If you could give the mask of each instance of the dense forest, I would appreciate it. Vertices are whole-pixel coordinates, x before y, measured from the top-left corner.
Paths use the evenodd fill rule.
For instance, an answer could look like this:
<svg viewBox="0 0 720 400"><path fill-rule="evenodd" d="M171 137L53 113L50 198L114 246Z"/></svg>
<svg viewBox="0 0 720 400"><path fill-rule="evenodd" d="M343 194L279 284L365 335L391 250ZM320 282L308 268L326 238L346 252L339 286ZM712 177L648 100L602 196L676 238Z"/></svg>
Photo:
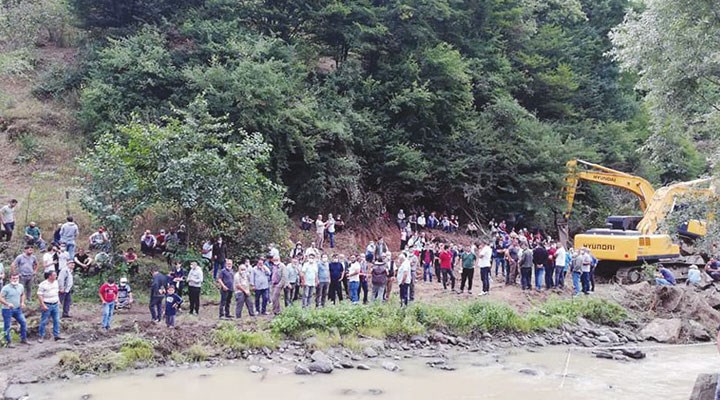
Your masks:
<svg viewBox="0 0 720 400"><path fill-rule="evenodd" d="M714 133L718 124L720 12L713 1L627 0L193 0L2 0L4 16L0 34L5 49L16 51L23 45L18 26L33 26L26 13L40 14L47 28L69 21L81 34L72 44L80 49L75 65L55 70L36 89L36 96L55 97L76 96L77 117L91 151L80 162L88 178L86 208L116 230L128 229L128 221L159 200L217 231L228 232L276 224L284 215L327 210L368 219L387 209L426 207L482 221L514 213L530 224L549 226L558 208L565 162L575 156L643 176L658 184L694 178L713 169ZM621 196L613 205L606 188L588 187L582 196L589 218L603 219L608 208L630 207Z"/></svg>

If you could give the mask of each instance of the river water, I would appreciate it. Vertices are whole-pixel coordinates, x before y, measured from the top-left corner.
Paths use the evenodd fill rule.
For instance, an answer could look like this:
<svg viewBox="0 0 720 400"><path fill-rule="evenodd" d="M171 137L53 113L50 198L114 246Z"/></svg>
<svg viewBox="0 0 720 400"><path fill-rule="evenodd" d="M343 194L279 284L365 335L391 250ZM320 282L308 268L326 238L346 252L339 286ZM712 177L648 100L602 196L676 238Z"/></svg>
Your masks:
<svg viewBox="0 0 720 400"><path fill-rule="evenodd" d="M403 370L392 373L381 368L381 360L365 362L373 369L368 371L354 370L337 370L328 375L300 376L292 374L293 364L282 367L274 364L254 363L267 369L263 373L250 373L250 363L244 361L225 367L175 370L162 377L156 377L157 370L136 371L107 378L65 381L29 386L31 400L78 400L87 394L93 400L163 399L184 400L232 399L236 398L310 400L365 399L461 400L474 399L517 399L548 400L572 399L593 400L688 399L697 374L720 371L720 357L713 345L696 347L668 347L646 350L648 357L642 361L624 362L596 358L586 351L571 351L568 360L568 349L560 347L545 348L535 352L521 350L497 356L469 353L452 355L448 364L456 367L456 371L443 371L430 368L425 363L428 359L417 357L395 361Z"/></svg>

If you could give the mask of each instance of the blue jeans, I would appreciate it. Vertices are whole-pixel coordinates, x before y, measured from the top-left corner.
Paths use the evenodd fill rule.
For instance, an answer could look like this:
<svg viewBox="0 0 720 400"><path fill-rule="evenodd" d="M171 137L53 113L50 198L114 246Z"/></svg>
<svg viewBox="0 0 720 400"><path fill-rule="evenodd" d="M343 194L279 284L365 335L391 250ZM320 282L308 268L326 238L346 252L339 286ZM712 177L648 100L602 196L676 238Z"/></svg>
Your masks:
<svg viewBox="0 0 720 400"><path fill-rule="evenodd" d="M269 289L255 289L255 304L256 312L260 313L265 314L267 310L267 306L269 299Z"/></svg>
<svg viewBox="0 0 720 400"><path fill-rule="evenodd" d="M582 291L586 294L588 294L590 290L590 272L582 272L581 277Z"/></svg>
<svg viewBox="0 0 720 400"><path fill-rule="evenodd" d="M672 286L672 284L670 282L663 278L656 278L655 280L657 285L660 286Z"/></svg>
<svg viewBox="0 0 720 400"><path fill-rule="evenodd" d="M330 248L334 248L334 243L335 245L334 239L335 233L333 232L328 232L329 241L330 245Z"/></svg>
<svg viewBox="0 0 720 400"><path fill-rule="evenodd" d="M66 249L68 253L70 258L68 259L72 260L74 259L75 251L76 244L74 242L72 243L65 243Z"/></svg>
<svg viewBox="0 0 720 400"><path fill-rule="evenodd" d="M555 269L555 287L560 288L564 288L565 272L565 267L563 266L556 266Z"/></svg>
<svg viewBox="0 0 720 400"><path fill-rule="evenodd" d="M542 266L541 268L535 267L535 285L537 290L541 290L543 286L545 273L544 269Z"/></svg>
<svg viewBox="0 0 720 400"><path fill-rule="evenodd" d="M581 272L573 272L572 275L572 280L573 284L574 294L577 295L580 293L581 287Z"/></svg>
<svg viewBox="0 0 720 400"><path fill-rule="evenodd" d="M433 282L432 281L432 276L433 276L431 264L428 263L423 265L423 281Z"/></svg>
<svg viewBox="0 0 720 400"><path fill-rule="evenodd" d="M27 340L27 328L26 321L21 309L17 308L11 309L2 309L3 324L5 341L9 344L11 340L10 331L12 320L13 317L20 325L21 331L20 336L22 341Z"/></svg>
<svg viewBox="0 0 720 400"><path fill-rule="evenodd" d="M0 239L4 238L3 237L3 235L6 239L6 241L10 241L12 237L13 229L14 231L15 223L13 222L8 222L3 224L4 228L4 231L0 232Z"/></svg>
<svg viewBox="0 0 720 400"><path fill-rule="evenodd" d="M505 261L504 257L495 257L495 276L498 276L500 268L502 268L503 272L505 269Z"/></svg>
<svg viewBox="0 0 720 400"><path fill-rule="evenodd" d="M109 331L110 327L110 324L113 314L115 306L115 302L111 302L107 303L104 303L102 307L103 307L102 320L102 327Z"/></svg>
<svg viewBox="0 0 720 400"><path fill-rule="evenodd" d="M360 282L358 281L350 281L349 284L350 298L352 303L356 304L359 303L359 296Z"/></svg>
<svg viewBox="0 0 720 400"><path fill-rule="evenodd" d="M45 303L47 310L41 312L41 319L39 329L39 336L42 340L45 336L45 329L49 318L52 317L53 321L53 328L52 332L54 337L59 337L60 331L59 333L60 328L59 307L58 303L51 304Z"/></svg>
<svg viewBox="0 0 720 400"><path fill-rule="evenodd" d="M221 268L225 268L225 261L221 262L217 259L213 261L213 280L216 281L218 272Z"/></svg>

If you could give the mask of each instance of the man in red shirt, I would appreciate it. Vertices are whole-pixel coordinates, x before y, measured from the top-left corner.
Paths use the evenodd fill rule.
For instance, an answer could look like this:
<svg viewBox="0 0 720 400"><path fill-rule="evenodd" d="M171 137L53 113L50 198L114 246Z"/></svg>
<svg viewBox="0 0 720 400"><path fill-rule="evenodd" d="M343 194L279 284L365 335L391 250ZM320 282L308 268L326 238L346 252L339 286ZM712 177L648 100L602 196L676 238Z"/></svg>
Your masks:
<svg viewBox="0 0 720 400"><path fill-rule="evenodd" d="M447 291L447 281L449 276L451 283L451 290L455 291L455 278L453 274L452 263L453 257L453 253L449 249L449 245L445 245L443 251L441 251L439 255L440 261L440 269L442 274L442 278L443 288Z"/></svg>
<svg viewBox="0 0 720 400"><path fill-rule="evenodd" d="M114 311L119 289L115 282L113 277L109 277L105 283L99 288L99 294L102 304L103 309L102 320L102 328L109 332L110 327L110 322Z"/></svg>

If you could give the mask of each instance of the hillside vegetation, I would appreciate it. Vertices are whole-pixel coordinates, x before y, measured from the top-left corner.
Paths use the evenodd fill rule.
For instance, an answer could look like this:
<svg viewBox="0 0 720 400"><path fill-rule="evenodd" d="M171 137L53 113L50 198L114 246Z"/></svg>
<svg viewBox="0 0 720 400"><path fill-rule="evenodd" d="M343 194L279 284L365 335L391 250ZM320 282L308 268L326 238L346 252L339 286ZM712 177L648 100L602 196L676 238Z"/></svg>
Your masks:
<svg viewBox="0 0 720 400"><path fill-rule="evenodd" d="M3 0L0 27L0 127L17 156L3 159L3 198L29 196L29 187L53 188L54 206L32 205L39 210L82 208L121 239L131 232L138 216L151 214L190 224L195 230L230 235L240 247L255 248L286 236L287 214L335 211L364 222L387 209L425 207L481 220L513 213L528 226L552 226L566 159L578 157L644 176L658 184L694 178L712 168L696 143L709 143L717 118L717 56L691 62L694 71L682 71L678 62L690 63L698 49L717 55L718 21L703 17L707 24L695 29L690 23L714 2L707 0L687 7L664 0L647 1L641 5L625 0L528 1L524 0L349 0L282 1L272 0L129 0L36 0L19 2ZM586 187L576 208L580 225L597 225L607 214L636 213L635 204L624 196L600 187ZM673 64L666 70L654 50L664 51ZM687 43L678 43L679 29L688 31ZM82 185L73 185L72 176L82 176ZM56 219L39 211L36 218Z"/></svg>

